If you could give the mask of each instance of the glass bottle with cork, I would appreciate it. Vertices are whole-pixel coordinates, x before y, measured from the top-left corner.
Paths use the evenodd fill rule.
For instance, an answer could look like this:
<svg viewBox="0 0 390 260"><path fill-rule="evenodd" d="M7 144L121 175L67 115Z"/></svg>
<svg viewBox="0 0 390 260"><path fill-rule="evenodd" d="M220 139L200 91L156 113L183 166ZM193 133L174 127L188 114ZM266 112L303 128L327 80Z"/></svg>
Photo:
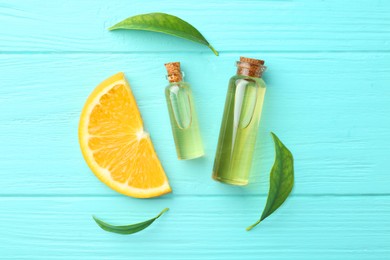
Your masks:
<svg viewBox="0 0 390 260"><path fill-rule="evenodd" d="M184 73L182 73L180 66L180 62L173 62L165 64L167 71L167 77L169 84L165 90L165 94L167 102L172 131L176 148L178 159L183 160L187 160L197 158L204 155L203 145L200 133L198 121L191 89L189 84L183 81Z"/></svg>
<svg viewBox="0 0 390 260"><path fill-rule="evenodd" d="M237 74L230 79L228 89L218 143L214 164L212 177L216 180L225 183L233 185L244 185L248 184L252 161L256 140L266 88L265 83L261 77L266 68L263 60L240 57L240 61L237 61Z"/></svg>

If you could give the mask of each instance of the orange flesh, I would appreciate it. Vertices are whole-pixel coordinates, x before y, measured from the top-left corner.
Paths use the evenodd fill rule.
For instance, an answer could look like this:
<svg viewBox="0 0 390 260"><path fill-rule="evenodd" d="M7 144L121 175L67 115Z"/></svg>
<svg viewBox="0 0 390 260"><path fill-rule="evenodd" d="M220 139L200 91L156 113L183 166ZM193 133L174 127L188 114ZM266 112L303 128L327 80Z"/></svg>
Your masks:
<svg viewBox="0 0 390 260"><path fill-rule="evenodd" d="M136 197L149 197L161 195L171 191L166 176L159 160L154 150L149 134L144 131L142 119L133 95L124 78L124 74L119 73L102 83L91 95L84 108L80 124L80 141L84 156L91 168L98 177L112 188L124 194ZM138 190L142 190L141 194L137 194Z"/></svg>

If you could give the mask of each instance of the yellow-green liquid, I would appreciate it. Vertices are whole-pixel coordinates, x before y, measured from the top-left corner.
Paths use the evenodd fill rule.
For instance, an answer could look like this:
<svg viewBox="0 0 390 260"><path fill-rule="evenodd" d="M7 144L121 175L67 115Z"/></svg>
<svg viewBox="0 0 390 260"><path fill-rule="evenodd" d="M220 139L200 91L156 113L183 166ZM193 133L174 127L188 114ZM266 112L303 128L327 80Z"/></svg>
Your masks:
<svg viewBox="0 0 390 260"><path fill-rule="evenodd" d="M244 185L248 184L252 161L262 109L266 87L264 81L260 78L238 75L230 79L229 85L220 132L216 155L214 163L213 174L214 179L228 184L237 185Z"/></svg>
<svg viewBox="0 0 390 260"><path fill-rule="evenodd" d="M203 156L204 152L198 121L191 89L186 82L176 82L170 84L165 90L172 130L178 158L182 160L192 159Z"/></svg>

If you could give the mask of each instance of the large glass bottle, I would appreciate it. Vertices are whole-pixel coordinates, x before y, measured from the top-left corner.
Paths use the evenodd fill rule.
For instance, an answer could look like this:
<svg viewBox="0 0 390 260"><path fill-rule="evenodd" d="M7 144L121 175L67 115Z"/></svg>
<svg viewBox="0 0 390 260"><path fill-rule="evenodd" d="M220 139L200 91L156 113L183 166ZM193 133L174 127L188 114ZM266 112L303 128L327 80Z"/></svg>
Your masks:
<svg viewBox="0 0 390 260"><path fill-rule="evenodd" d="M178 159L185 160L197 158L203 156L204 154L203 146L193 99L192 92L188 83L183 81L184 74L181 71L179 61L165 64L168 73L167 78L170 82L168 86L166 87L165 92L174 140L175 142Z"/></svg>
<svg viewBox="0 0 390 260"><path fill-rule="evenodd" d="M237 64L237 74L230 79L219 138L213 170L213 178L218 181L229 184L236 185L244 185L248 184L252 161L264 98L266 87L265 83L261 77L266 68L263 60L259 60L241 57Z"/></svg>

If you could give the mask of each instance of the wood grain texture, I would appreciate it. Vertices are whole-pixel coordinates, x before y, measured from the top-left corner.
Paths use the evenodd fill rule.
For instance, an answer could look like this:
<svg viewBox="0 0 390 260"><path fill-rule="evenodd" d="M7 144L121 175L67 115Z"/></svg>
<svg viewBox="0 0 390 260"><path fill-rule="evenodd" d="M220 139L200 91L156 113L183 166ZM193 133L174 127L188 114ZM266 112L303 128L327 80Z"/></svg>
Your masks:
<svg viewBox="0 0 390 260"><path fill-rule="evenodd" d="M227 186L211 181L211 172L226 92L228 78L235 72L234 63L240 53L224 54L218 58L207 55L186 54L184 59L181 54L105 55L74 54L64 55L2 55L2 83L9 87L0 89L1 103L0 153L1 170L10 176L0 183L0 194L115 194L96 179L83 161L78 145L77 134L79 114L87 97L94 87L106 77L119 71L125 71L136 97L147 128L150 133L176 194L265 194L267 190L268 174L272 165L274 150L269 132L274 131L291 150L296 160L296 194L344 194L389 193L390 174L385 166L388 159L388 147L380 144L390 142L390 112L388 83L390 79L390 54L363 54L356 56L345 54L268 54L250 53L249 56L264 58L270 68L265 77L268 86L262 124L253 171L253 185L245 189ZM163 64L174 60L182 60L184 70L193 88L206 150L206 158L192 161L177 161L163 91L167 84Z"/></svg>
<svg viewBox="0 0 390 260"><path fill-rule="evenodd" d="M195 4L179 0L163 2L157 0L149 1L130 1L125 0L107 1L103 0L67 1L54 0L43 4L38 4L34 1L7 1L0 5L0 33L3 39L0 43L0 51L40 51L44 52L73 51L99 52L103 51L120 52L131 52L146 51L159 52L188 50L209 53L207 48L184 40L143 32L108 32L107 28L132 15L156 11L169 13L183 18L197 28L218 51L321 51L364 51L389 50L390 34L390 6L383 0L362 0L358 2L330 0L322 1L255 1L200 1Z"/></svg>
<svg viewBox="0 0 390 260"><path fill-rule="evenodd" d="M334 0L316 1L303 0L281 1L130 1L122 0L48 1L44 2L0 0L0 259L9 259L317 259L390 259L390 177L388 164L390 139L390 2L378 0L338 1ZM119 71L125 71L131 85L146 125L172 185L173 193L157 199L143 200L129 198L116 193L99 182L86 165L79 150L77 131L79 115L87 96L101 80ZM222 185L211 180L211 172L228 81L235 71L234 63L240 55L265 59L268 69L264 77L268 87L250 185L244 188ZM204 158L191 161L177 161L163 91L166 84L164 62L180 61L194 92L206 153ZM245 228L259 218L266 199L268 176L274 154L270 131L274 131L292 152L295 159L295 185L292 195L278 211L253 231L246 233ZM194 25L220 53L216 58L206 47L164 35L144 32L108 32L108 27L131 15L158 11L177 15ZM131 236L121 236L107 233L98 228L91 218L92 213L112 223L133 223L153 217L166 206L171 210L145 231Z"/></svg>
<svg viewBox="0 0 390 260"><path fill-rule="evenodd" d="M258 218L265 197L179 197L166 198L147 200L138 200L124 197L116 198L73 197L57 198L0 198L0 207L7 210L0 214L0 225L2 234L0 238L0 250L3 259L152 259L365 259L388 259L390 252L389 241L382 238L390 236L390 202L387 197L335 197L299 198L293 197L272 216L249 233L244 228ZM92 219L92 213L110 222L120 224L141 221L156 215L164 206L171 209L147 229L134 235L126 236L106 232L100 229Z"/></svg>

